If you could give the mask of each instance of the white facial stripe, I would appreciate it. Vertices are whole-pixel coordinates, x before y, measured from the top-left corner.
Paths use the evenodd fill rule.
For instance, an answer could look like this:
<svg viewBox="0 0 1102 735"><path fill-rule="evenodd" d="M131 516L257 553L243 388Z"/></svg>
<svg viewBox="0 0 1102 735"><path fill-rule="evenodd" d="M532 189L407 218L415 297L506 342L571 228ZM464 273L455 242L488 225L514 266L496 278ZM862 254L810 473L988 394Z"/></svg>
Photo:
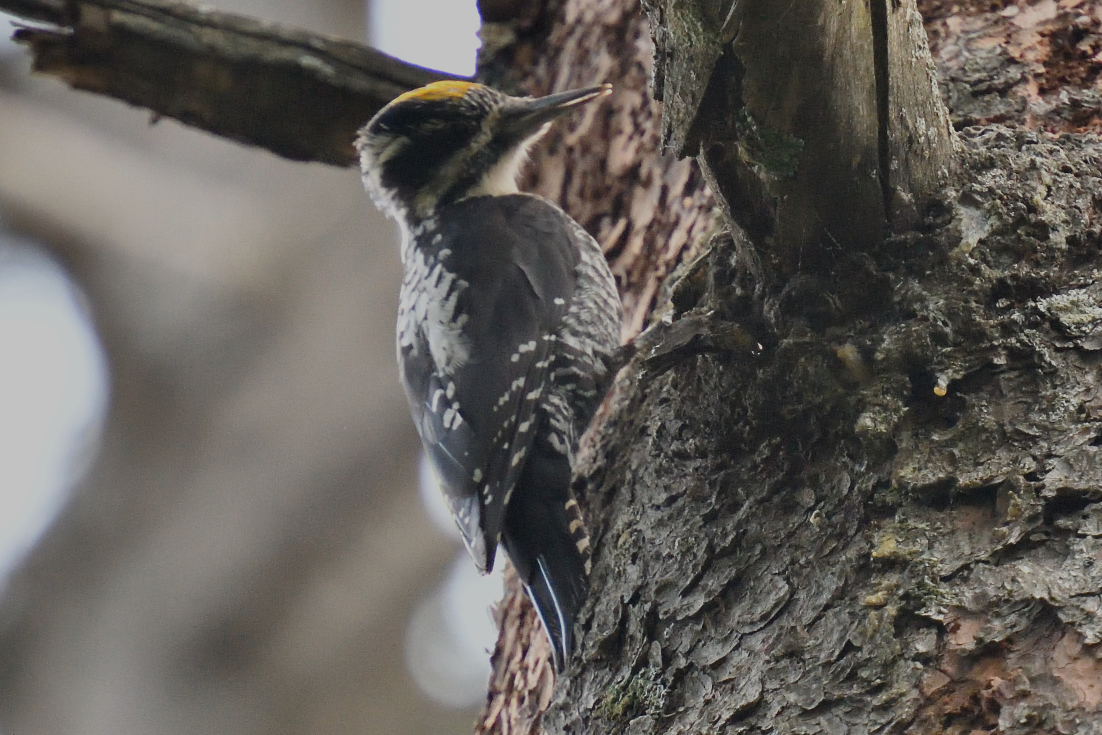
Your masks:
<svg viewBox="0 0 1102 735"><path fill-rule="evenodd" d="M383 144L380 151L377 146L373 154L374 166L378 167L390 160L404 147L409 143L408 139L395 137L379 141Z"/></svg>
<svg viewBox="0 0 1102 735"><path fill-rule="evenodd" d="M492 138L500 116L500 109L495 109L484 118L481 130L464 149L460 150L440 168L434 176L431 183L419 192L414 203L414 207L418 214L424 216L433 209L437 201L459 181L469 167L470 159L487 145ZM514 184L513 192L517 191Z"/></svg>
<svg viewBox="0 0 1102 735"><path fill-rule="evenodd" d="M524 141L506 156L486 174L478 184L469 192L469 196L489 195L494 196L514 194L519 192L516 181L519 175L521 168L528 159L531 148L546 132L551 126L547 123L535 134Z"/></svg>

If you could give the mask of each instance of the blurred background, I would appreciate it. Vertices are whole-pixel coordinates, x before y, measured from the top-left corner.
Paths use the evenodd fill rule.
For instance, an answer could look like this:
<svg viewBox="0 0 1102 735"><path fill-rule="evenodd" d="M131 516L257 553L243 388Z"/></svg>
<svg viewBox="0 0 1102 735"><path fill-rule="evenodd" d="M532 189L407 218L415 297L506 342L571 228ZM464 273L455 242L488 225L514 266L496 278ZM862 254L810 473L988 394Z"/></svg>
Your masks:
<svg viewBox="0 0 1102 735"><path fill-rule="evenodd" d="M111 100L71 91L58 81L31 76L26 52L0 40L0 735L128 735L132 733L467 733L483 697L494 630L487 608L501 593L500 577L480 578L462 549L420 454L397 379L392 335L400 275L395 228L370 205L356 171L288 161L209 136ZM473 73L479 19L470 0L231 0L218 0L218 7L369 43L416 64L466 75ZM0 36L10 37L9 19L0 15Z"/></svg>

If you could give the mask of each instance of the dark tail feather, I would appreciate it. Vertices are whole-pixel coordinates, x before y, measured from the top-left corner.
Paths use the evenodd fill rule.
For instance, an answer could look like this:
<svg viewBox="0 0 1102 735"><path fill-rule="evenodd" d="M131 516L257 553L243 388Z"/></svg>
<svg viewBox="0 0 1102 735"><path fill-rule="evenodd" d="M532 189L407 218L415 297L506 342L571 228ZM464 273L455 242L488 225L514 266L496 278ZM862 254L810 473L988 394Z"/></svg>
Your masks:
<svg viewBox="0 0 1102 735"><path fill-rule="evenodd" d="M534 605L550 641L556 670L563 671L574 649L574 621L585 600L588 586L586 577L576 575L576 570L557 568L555 558L541 555L537 560L536 574L527 586L528 594Z"/></svg>
<svg viewBox="0 0 1102 735"><path fill-rule="evenodd" d="M589 539L578 506L569 490L570 470L567 458L548 448L540 452L536 445L508 505L503 531L503 544L535 607L550 641L557 671L563 671L574 648L573 626L577 615L587 596L590 560Z"/></svg>

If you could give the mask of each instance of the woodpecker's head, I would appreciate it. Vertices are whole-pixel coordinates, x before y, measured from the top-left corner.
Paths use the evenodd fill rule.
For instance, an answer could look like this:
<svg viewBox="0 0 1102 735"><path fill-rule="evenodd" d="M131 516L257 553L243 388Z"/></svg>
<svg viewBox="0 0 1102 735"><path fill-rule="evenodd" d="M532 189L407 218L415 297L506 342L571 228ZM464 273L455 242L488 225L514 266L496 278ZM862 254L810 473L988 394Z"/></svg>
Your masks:
<svg viewBox="0 0 1102 735"><path fill-rule="evenodd" d="M545 132L553 120L583 104L612 92L608 84L536 98L515 98L482 85L456 81L437 82L403 94L379 111L360 132L356 145L359 150L364 181L370 195L384 211L405 225L425 219L438 207L468 196L516 193L515 179L529 147Z"/></svg>

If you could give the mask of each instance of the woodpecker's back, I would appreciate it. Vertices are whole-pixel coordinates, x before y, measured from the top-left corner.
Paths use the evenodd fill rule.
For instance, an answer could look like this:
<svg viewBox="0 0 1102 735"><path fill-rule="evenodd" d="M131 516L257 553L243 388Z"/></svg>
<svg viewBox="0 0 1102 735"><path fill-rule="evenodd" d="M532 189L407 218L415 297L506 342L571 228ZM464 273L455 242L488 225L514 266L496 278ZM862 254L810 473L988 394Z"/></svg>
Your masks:
<svg viewBox="0 0 1102 735"><path fill-rule="evenodd" d="M576 445L608 388L608 360L619 343L621 308L613 278L595 240L559 208L538 196L516 193L515 176L528 148L556 116L608 93L607 86L533 99L510 97L479 85L445 81L408 93L389 104L364 128L358 141L366 186L378 205L399 221L403 231L403 277L397 333L401 375L416 426L467 545L481 571L490 571L499 540L524 582L548 634L558 668L563 668L573 647L573 621L588 591L589 539L570 485Z"/></svg>

